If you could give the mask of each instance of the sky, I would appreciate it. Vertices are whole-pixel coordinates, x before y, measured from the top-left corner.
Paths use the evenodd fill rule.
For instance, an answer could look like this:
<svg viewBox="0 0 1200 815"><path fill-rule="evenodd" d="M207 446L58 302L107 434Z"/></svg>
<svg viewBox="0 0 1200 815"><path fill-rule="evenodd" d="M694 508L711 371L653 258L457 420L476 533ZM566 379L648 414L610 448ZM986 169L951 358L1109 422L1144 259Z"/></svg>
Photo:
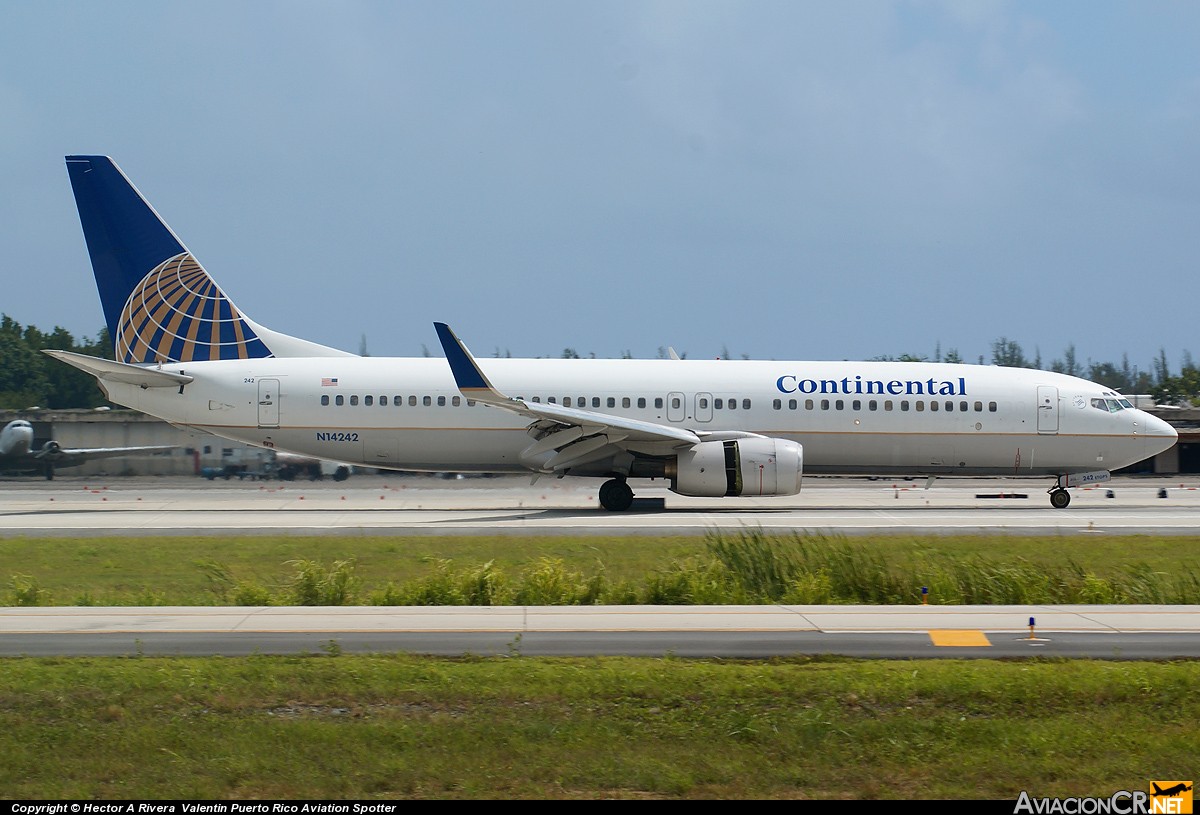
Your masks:
<svg viewBox="0 0 1200 815"><path fill-rule="evenodd" d="M692 358L849 359L958 352L966 361L990 361L993 342L1005 337L1048 367L1073 344L1079 361L1111 361L1149 370L1161 350L1175 373L1186 352L1200 355L1200 4L1192 2L999 2L960 0L769 2L528 0L89 2L0 0L0 310L20 323L94 338L104 323L62 156L75 153L110 155L244 313L268 328L372 356L442 355L432 322L447 321L478 356L655 355L668 346Z"/></svg>

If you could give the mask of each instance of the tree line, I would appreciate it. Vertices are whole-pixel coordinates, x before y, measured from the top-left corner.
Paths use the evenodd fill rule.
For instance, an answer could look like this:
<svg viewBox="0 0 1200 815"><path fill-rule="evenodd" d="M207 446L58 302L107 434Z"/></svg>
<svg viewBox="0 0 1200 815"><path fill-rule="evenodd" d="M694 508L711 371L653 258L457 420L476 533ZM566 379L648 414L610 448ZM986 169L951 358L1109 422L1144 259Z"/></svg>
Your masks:
<svg viewBox="0 0 1200 815"><path fill-rule="evenodd" d="M65 329L58 327L47 333L33 326L23 326L7 315L0 315L0 408L22 410L34 407L58 409L75 408L92 408L108 404L92 376L41 353L42 349L65 350L109 359L113 359L113 345L105 328L93 339L77 339Z"/></svg>
<svg viewBox="0 0 1200 815"><path fill-rule="evenodd" d="M93 339L77 338L60 326L47 333L33 326L23 326L7 315L0 315L0 408L23 410L34 406L51 409L92 408L108 404L91 376L42 354L43 349L66 350L108 359L113 359L113 345L106 327ZM1130 363L1126 353L1120 363L1081 361L1073 343L1059 356L1045 363L1039 350L1030 358L1017 341L1002 337L992 343L990 361L979 355L977 363L1048 370L1088 379L1125 394L1151 394L1159 404L1200 405L1200 372L1188 351L1182 352L1182 366L1177 374L1170 370L1165 349L1161 349L1148 371ZM933 356L909 354L876 356L874 360L966 363L955 348L943 353L939 343ZM560 356L564 358L579 358L583 355L567 347ZM658 348L658 358L668 358L669 349ZM722 348L722 359L730 359L727 349ZM497 349L494 356L512 356ZM632 358L632 352L624 351L621 358ZM366 352L365 334L360 351ZM428 357L431 353L423 347L423 354ZM687 358L685 351L677 356Z"/></svg>

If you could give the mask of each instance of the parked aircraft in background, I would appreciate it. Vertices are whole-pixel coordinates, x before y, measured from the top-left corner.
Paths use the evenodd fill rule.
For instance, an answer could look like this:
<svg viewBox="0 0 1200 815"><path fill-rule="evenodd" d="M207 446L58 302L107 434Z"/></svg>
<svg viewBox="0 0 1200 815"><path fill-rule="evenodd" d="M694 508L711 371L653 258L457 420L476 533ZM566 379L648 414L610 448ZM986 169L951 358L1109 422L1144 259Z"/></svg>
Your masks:
<svg viewBox="0 0 1200 815"><path fill-rule="evenodd" d="M55 440L46 441L36 450L32 449L34 438L34 427L26 420L12 420L0 432L0 471L33 472L44 474L47 480L53 479L56 469L77 465L96 459L168 452L176 448L172 446L155 446L100 448L65 448Z"/></svg>
<svg viewBox="0 0 1200 815"><path fill-rule="evenodd" d="M1070 487L1107 480L1110 472L1167 450L1178 439L1174 429L1098 383L1038 370L939 363L667 360L489 359L481 365L445 324L435 324L447 359L360 357L266 329L242 314L114 163L105 156L68 156L67 166L118 362L61 351L45 352L96 376L109 399L171 422L270 449L376 468L438 472L512 472L601 478L600 502L607 510L626 510L633 500L630 478L666 479L674 492L691 496L762 496L798 494L803 474L1047 476L1054 479L1048 493L1053 507L1067 507Z"/></svg>

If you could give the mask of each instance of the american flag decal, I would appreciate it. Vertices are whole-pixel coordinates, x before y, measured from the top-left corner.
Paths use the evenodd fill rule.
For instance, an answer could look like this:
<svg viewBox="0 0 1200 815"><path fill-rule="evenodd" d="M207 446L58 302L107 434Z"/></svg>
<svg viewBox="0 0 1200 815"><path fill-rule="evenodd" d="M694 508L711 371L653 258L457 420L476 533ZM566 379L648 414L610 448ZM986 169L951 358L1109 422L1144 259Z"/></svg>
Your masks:
<svg viewBox="0 0 1200 815"><path fill-rule="evenodd" d="M321 383L322 386L338 386L338 378L329 378L325 377L327 378L322 378Z"/></svg>

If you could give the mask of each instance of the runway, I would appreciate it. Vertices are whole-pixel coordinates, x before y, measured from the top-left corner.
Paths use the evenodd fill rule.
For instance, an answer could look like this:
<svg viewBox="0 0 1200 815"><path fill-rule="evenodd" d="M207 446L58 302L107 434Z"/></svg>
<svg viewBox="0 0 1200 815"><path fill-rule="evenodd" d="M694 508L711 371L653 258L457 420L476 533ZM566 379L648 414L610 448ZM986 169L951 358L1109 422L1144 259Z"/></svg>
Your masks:
<svg viewBox="0 0 1200 815"><path fill-rule="evenodd" d="M635 508L615 514L598 508L593 482L491 478L450 479L370 475L343 482L266 482L189 479L59 478L53 482L8 479L0 483L0 536L68 537L279 534L298 535L702 535L715 529L885 534L1196 534L1200 528L1200 493L1195 482L1149 478L1123 478L1092 489L1075 490L1071 507L1061 511L1048 507L1045 481L938 480L926 490L924 482L809 478L801 495L783 499L692 499L673 495L659 485L638 484ZM1200 606L1049 606L718 607L320 608L0 608L0 655L270 654L404 652L443 655L624 655L739 658L832 654L865 658L968 658L1055 657L1115 659L1200 658Z"/></svg>
<svg viewBox="0 0 1200 815"><path fill-rule="evenodd" d="M316 654L402 652L448 656L572 656L621 655L702 658L761 658L828 654L877 659L1059 657L1109 659L1200 658L1200 606L779 606L415 607L0 608L0 656Z"/></svg>
<svg viewBox="0 0 1200 815"><path fill-rule="evenodd" d="M1195 534L1200 528L1200 492L1198 480L1122 477L1099 487L1074 490L1070 508L1052 510L1046 496L1049 480L1010 480L939 479L927 490L923 481L808 478L800 495L783 498L697 499L674 495L657 483L637 483L634 508L615 514L598 508L593 480L547 479L532 485L523 477L446 479L424 476L368 475L341 482L208 481L200 478L60 478L52 482L10 479L0 483L0 535L43 536L292 534L297 535L440 535L444 534L595 535L702 535L714 529L748 528L855 535L902 532L923 534L1000 533L1023 535L1066 534Z"/></svg>

